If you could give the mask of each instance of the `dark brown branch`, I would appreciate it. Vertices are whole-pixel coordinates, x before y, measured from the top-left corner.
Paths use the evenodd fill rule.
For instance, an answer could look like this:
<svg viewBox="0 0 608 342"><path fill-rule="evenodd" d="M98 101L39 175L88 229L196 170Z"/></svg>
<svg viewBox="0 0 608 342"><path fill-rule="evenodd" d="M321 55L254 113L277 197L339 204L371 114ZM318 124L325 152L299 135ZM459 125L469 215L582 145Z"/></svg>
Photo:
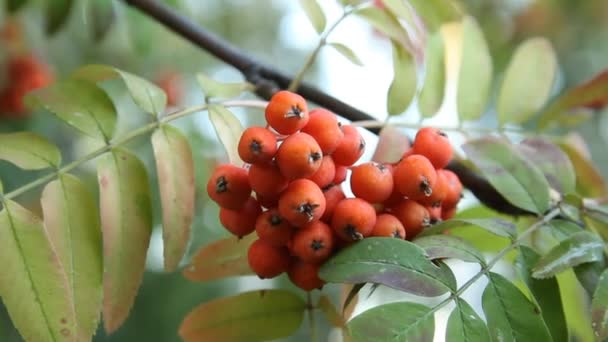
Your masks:
<svg viewBox="0 0 608 342"><path fill-rule="evenodd" d="M286 89L293 79L292 75L287 75L273 67L260 62L230 43L201 27L164 4L153 0L123 0L128 4L138 9L173 31L190 41L217 58L241 71L248 81L255 85L257 95L268 100L278 89ZM465 187L469 189L479 200L487 206L500 212L512 215L531 214L514 206L507 201L483 178L461 163L454 161L447 167L457 174ZM339 115L352 121L375 120L372 116L306 83L302 83L297 91L301 95L308 100L330 110ZM378 128L368 129L375 133L379 132Z"/></svg>

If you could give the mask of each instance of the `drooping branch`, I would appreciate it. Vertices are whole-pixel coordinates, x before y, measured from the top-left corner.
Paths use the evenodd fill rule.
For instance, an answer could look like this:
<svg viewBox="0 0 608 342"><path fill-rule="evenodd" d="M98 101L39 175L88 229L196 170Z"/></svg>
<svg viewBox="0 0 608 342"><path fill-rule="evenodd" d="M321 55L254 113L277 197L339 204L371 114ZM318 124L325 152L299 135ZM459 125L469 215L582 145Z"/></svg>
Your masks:
<svg viewBox="0 0 608 342"><path fill-rule="evenodd" d="M245 52L185 17L163 3L153 0L123 0L128 4L136 8L171 30L185 38L217 58L239 70L249 82L256 86L256 95L268 100L278 89L286 89L294 77L286 74L275 68L255 59ZM525 215L530 213L514 206L495 190L488 181L466 166L456 161L452 161L447 168L457 174L465 187L469 189L483 204L497 211L511 215ZM372 116L306 83L301 83L297 90L298 93L308 100L330 110L339 115L352 121L375 120ZM379 128L370 128L371 132L378 134Z"/></svg>

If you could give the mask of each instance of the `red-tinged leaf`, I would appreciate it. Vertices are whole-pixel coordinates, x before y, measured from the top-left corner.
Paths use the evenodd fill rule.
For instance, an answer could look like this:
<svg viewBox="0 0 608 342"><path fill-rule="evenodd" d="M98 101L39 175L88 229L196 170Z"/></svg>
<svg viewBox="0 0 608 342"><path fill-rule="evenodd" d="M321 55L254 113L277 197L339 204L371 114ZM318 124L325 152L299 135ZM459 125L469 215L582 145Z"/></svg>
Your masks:
<svg viewBox="0 0 608 342"><path fill-rule="evenodd" d="M573 88L567 90L551 103L541 116L539 123L539 128L548 128L559 115L574 108L581 107L585 107L593 109L600 109L604 107L608 104L608 69L600 73L590 80Z"/></svg>
<svg viewBox="0 0 608 342"><path fill-rule="evenodd" d="M544 174L551 187L562 194L574 193L576 185L576 176L574 167L566 154L557 146L542 138L527 138L517 146L518 151L522 153L527 158L533 162Z"/></svg>
<svg viewBox="0 0 608 342"><path fill-rule="evenodd" d="M186 316L179 329L179 336L186 341L209 341L236 342L245 341L250 342L274 340L290 336L301 324L307 304L298 296L285 290L262 290L243 293L235 296L217 299L200 305Z"/></svg>
<svg viewBox="0 0 608 342"><path fill-rule="evenodd" d="M98 167L98 178L100 194L100 208L103 237L104 271L104 289L103 316L105 328L108 333L115 331L127 318L142 280L152 227L152 214L150 192L147 174L143 164L137 157L130 153L119 149L115 149L101 157Z"/></svg>
<svg viewBox="0 0 608 342"><path fill-rule="evenodd" d="M163 222L164 262L165 270L171 272L176 269L184 254L190 237L191 227L194 215L195 191L194 165L191 147L185 136L177 129L165 124L152 135L152 141L156 162L163 214Z"/></svg>
<svg viewBox="0 0 608 342"><path fill-rule="evenodd" d="M4 207L0 214L0 259L4 265L0 276L0 294L12 321L25 341L69 341L73 340L75 321L75 315L71 303L72 299L68 285L68 281L62 268L59 259L44 230L42 221L35 215L15 202L6 200L2 203Z"/></svg>
<svg viewBox="0 0 608 342"><path fill-rule="evenodd" d="M567 142L560 142L559 145L562 150L567 154L573 165L576 174L577 186L577 191L580 195L590 197L599 197L605 195L608 189L604 180L601 174L595 165L575 147Z"/></svg>
<svg viewBox="0 0 608 342"><path fill-rule="evenodd" d="M98 324L102 298L102 277L103 271L102 248L102 242L98 210L93 196L79 179L69 174L61 174L59 179L49 183L45 188L42 194L41 202L44 215L44 226L49 239L56 251L60 265L69 284L68 289L72 297L70 303L75 315L74 330L73 335L75 339L83 341L90 340L96 330Z"/></svg>
<svg viewBox="0 0 608 342"><path fill-rule="evenodd" d="M433 235L421 237L414 240L414 243L424 249L428 258L432 260L436 259L453 258L467 262L478 263L485 267L485 259L479 250L464 240L454 236L439 234L437 235Z"/></svg>
<svg viewBox="0 0 608 342"><path fill-rule="evenodd" d="M319 300L317 305L324 314L327 319L333 326L338 327L343 327L345 323L345 319L341 316L337 309L332 303L328 297L323 294L319 299Z"/></svg>
<svg viewBox="0 0 608 342"><path fill-rule="evenodd" d="M473 226L481 228L495 235L513 239L516 235L516 229L514 224L499 218L484 218L480 219L452 219L442 222L424 230L419 235L419 237L430 236L461 227Z"/></svg>
<svg viewBox="0 0 608 342"><path fill-rule="evenodd" d="M404 153L411 148L411 143L409 137L400 129L392 125L388 125L383 127L379 134L379 140L375 151L372 160L381 163L394 163L400 160Z"/></svg>
<svg viewBox="0 0 608 342"><path fill-rule="evenodd" d="M241 239L234 237L226 238L215 242L201 248L192 259L191 263L184 269L183 274L186 278L192 281L206 281L224 278L233 276L248 275L253 274L248 264L247 255L249 247L257 238L256 234L251 234Z"/></svg>

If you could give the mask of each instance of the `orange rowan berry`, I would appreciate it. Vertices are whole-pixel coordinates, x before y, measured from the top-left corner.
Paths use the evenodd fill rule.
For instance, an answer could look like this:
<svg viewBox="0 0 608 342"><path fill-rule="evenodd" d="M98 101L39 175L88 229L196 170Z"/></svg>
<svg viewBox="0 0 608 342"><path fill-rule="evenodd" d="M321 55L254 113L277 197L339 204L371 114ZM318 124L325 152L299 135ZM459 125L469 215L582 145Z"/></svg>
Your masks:
<svg viewBox="0 0 608 342"><path fill-rule="evenodd" d="M405 229L407 239L412 239L426 227L430 225L430 217L429 213L425 207L415 201L407 199L390 208L391 213L402 223Z"/></svg>
<svg viewBox="0 0 608 342"><path fill-rule="evenodd" d="M280 194L266 196L256 193L256 197L261 206L267 209L277 207Z"/></svg>
<svg viewBox="0 0 608 342"><path fill-rule="evenodd" d="M335 208L338 203L342 200L346 198L346 196L343 191L342 187L339 185L331 185L323 189L323 193L326 201L326 208L324 213L320 219L328 223L331 222L331 218L333 214Z"/></svg>
<svg viewBox="0 0 608 342"><path fill-rule="evenodd" d="M396 238L405 239L406 234L405 229L403 225L398 218L391 214L384 213L377 216L376 223L372 231L371 236L384 237L394 237Z"/></svg>
<svg viewBox="0 0 608 342"><path fill-rule="evenodd" d="M246 236L255 230L255 224L258 217L262 212L262 210L259 204L255 198L249 197L244 206L240 209L236 210L232 210L224 208L220 208L219 217L221 223L228 231L237 236L240 237Z"/></svg>
<svg viewBox="0 0 608 342"><path fill-rule="evenodd" d="M445 170L438 170L438 173L442 173L447 181L447 190L446 195L442 203L444 208L448 209L456 207L462 196L463 187L457 175L451 171L443 169Z"/></svg>
<svg viewBox="0 0 608 342"><path fill-rule="evenodd" d="M266 120L271 127L279 133L286 135L292 134L303 128L309 122L309 115L305 99L299 95L288 91L279 91L273 95L265 110L265 116Z"/></svg>
<svg viewBox="0 0 608 342"><path fill-rule="evenodd" d="M278 195L288 186L288 181L280 171L276 163L272 162L268 163L264 163L252 164L249 169L248 176L249 183L251 187L256 193L269 198L273 197L278 198Z"/></svg>
<svg viewBox="0 0 608 342"><path fill-rule="evenodd" d="M320 265L311 263L307 263L302 261L296 261L291 264L287 272L289 278L293 284L302 289L306 291L311 291L315 289L321 289L325 283L324 281L319 278L318 273Z"/></svg>
<svg viewBox="0 0 608 342"><path fill-rule="evenodd" d="M442 169L449 163L452 158L453 152L452 147L445 133L435 128L429 127L425 127L418 131L414 140L413 147L413 153L423 155L429 159L429 160L436 169Z"/></svg>
<svg viewBox="0 0 608 342"><path fill-rule="evenodd" d="M321 163L319 169L311 176L307 178L311 180L316 183L319 187L323 188L331 184L335 177L336 167L331 156L324 156Z"/></svg>
<svg viewBox="0 0 608 342"><path fill-rule="evenodd" d="M445 221L446 220L453 218L456 213L456 207L452 207L450 208L442 208L441 215L441 219Z"/></svg>
<svg viewBox="0 0 608 342"><path fill-rule="evenodd" d="M263 127L248 127L242 134L238 146L238 153L241 159L245 162L254 164L255 163L263 163L271 161L277 150L277 140L275 134Z"/></svg>
<svg viewBox="0 0 608 342"><path fill-rule="evenodd" d="M276 208L272 208L258 216L255 225L255 230L259 238L275 246L286 246L292 235L294 229L286 220L282 218Z"/></svg>
<svg viewBox="0 0 608 342"><path fill-rule="evenodd" d="M325 223L321 221L314 221L304 226L293 235L290 247L291 254L303 261L317 263L326 260L332 253L334 246L334 239L332 229Z"/></svg>
<svg viewBox="0 0 608 342"><path fill-rule="evenodd" d="M437 169L436 175L437 173L436 181L431 190L432 190L431 195L419 198L418 202L426 206L435 207L441 207L443 201L447 195L448 189L448 181L444 173L438 171Z"/></svg>
<svg viewBox="0 0 608 342"><path fill-rule="evenodd" d="M440 206L426 206L427 212L428 210L430 220L430 224L434 224L439 222L443 219L441 218L442 214L442 207Z"/></svg>
<svg viewBox="0 0 608 342"><path fill-rule="evenodd" d="M420 155L412 155L399 162L394 171L393 177L394 179L394 184L400 193L409 198L415 200L430 196L432 194L432 190L437 178L436 172L429 160L425 157Z"/></svg>
<svg viewBox="0 0 608 342"><path fill-rule="evenodd" d="M324 212L326 207L326 201L322 191L315 183L307 179L297 179L289 184L287 188L282 194L279 200L278 207L280 215L293 225L297 227L301 227L309 223L320 219Z"/></svg>
<svg viewBox="0 0 608 342"><path fill-rule="evenodd" d="M289 269L290 261L289 253L286 247L281 247L275 246L263 240L259 239L252 243L248 251L248 262L251 269L262 279L274 278Z"/></svg>
<svg viewBox="0 0 608 342"><path fill-rule="evenodd" d="M288 179L305 178L311 176L318 170L321 165L323 156L319 146L313 137L305 133L295 133L283 141L278 150L276 156L276 160L281 173Z"/></svg>
<svg viewBox="0 0 608 342"><path fill-rule="evenodd" d="M393 190L393 177L390 169L386 168L383 164L373 162L369 162L353 167L350 182L353 193L356 197L361 198L371 203L379 203L384 201L389 198Z"/></svg>
<svg viewBox="0 0 608 342"><path fill-rule="evenodd" d="M180 75L174 71L166 71L161 74L157 78L155 83L164 91L167 97L167 106L175 106L179 104L182 100L184 91L183 87L183 83L182 79Z"/></svg>
<svg viewBox="0 0 608 342"><path fill-rule="evenodd" d="M324 155L332 154L337 147L344 135L342 131L341 126L335 114L325 109L319 108L310 111L310 118L306 126L302 127L302 131L312 136L318 143Z"/></svg>
<svg viewBox="0 0 608 342"><path fill-rule="evenodd" d="M335 207L331 224L332 228L341 239L348 241L355 241L360 240L370 235L376 222L376 211L369 203L362 199L356 198L348 198L340 201Z"/></svg>
<svg viewBox="0 0 608 342"><path fill-rule="evenodd" d="M231 164L222 164L217 167L212 174L207 183L207 192L210 198L216 202L221 207L233 210L237 210L244 206L251 193L251 189L248 178L247 170Z"/></svg>
<svg viewBox="0 0 608 342"><path fill-rule="evenodd" d="M337 147L332 154L335 163L340 165L349 166L353 165L362 155L365 149L365 141L357 129L357 128L351 125L342 125L342 130L344 135Z"/></svg>
<svg viewBox="0 0 608 342"><path fill-rule="evenodd" d="M338 185L342 183L342 182L346 180L348 168L347 166L339 165L335 165L335 176L332 182L333 184Z"/></svg>

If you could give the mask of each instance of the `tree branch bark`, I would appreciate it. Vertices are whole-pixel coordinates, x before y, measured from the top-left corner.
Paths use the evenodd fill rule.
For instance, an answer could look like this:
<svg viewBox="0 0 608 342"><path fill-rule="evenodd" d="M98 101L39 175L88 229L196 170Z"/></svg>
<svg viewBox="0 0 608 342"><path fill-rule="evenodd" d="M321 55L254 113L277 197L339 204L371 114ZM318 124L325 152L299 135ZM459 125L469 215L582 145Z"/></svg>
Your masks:
<svg viewBox="0 0 608 342"><path fill-rule="evenodd" d="M248 81L256 86L256 95L268 100L278 89L286 89L293 79L291 75L286 74L275 68L253 58L245 52L209 31L162 3L154 0L123 0L128 4L154 19L163 25L224 62L238 69ZM495 190L488 181L461 163L453 161L446 167L456 173L465 187L469 189L483 204L499 212L511 215L527 215L531 213L514 206ZM376 120L372 116L306 83L302 83L297 90L299 94L308 100L321 106L351 121ZM370 131L377 134L380 129L371 127Z"/></svg>

